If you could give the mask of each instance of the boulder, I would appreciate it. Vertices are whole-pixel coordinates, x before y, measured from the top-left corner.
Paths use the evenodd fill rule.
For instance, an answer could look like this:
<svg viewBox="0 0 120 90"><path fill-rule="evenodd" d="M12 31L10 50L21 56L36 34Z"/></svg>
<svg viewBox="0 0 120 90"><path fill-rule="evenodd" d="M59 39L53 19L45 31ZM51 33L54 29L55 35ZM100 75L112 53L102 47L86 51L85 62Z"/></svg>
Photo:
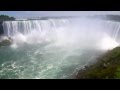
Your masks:
<svg viewBox="0 0 120 90"><path fill-rule="evenodd" d="M0 42L0 46L7 46L12 44L13 42L13 41L9 36L9 38L4 40Z"/></svg>

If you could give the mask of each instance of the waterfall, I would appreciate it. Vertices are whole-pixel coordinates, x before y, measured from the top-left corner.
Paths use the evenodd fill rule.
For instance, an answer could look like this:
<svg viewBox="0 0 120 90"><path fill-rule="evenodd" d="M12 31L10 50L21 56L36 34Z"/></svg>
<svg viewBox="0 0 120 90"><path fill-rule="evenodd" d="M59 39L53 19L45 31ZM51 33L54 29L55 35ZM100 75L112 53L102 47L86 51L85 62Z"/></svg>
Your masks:
<svg viewBox="0 0 120 90"><path fill-rule="evenodd" d="M59 32L58 34L54 33L53 36L58 35L62 37L61 33L63 34L67 33L71 33L72 34L68 36L68 37L72 37L70 36L73 35L74 32L76 35L81 33L84 32L84 36L85 34L88 38L89 35L93 36L91 35L96 35L97 37L97 33L102 34L103 33L107 34L108 35L113 39L116 41L120 42L120 34L119 36L120 32L120 23L118 22L111 21L107 20L98 20L94 19L78 18L80 19L76 18L78 19L56 19L40 20L28 20L24 21L26 20L20 21L4 21L3 23L4 35L10 37L11 37L18 34L19 33L25 36L31 33L32 35L33 33L31 32L37 32L38 36L41 36L42 34L47 32L48 33ZM80 31L78 31L76 33L76 29ZM59 29L60 30L62 31L60 33ZM62 28L64 31L61 30ZM48 36L47 33L46 36ZM68 41L69 38L67 38ZM94 32L98 32L96 33ZM65 32L66 31L68 32ZM102 38L102 35L101 36Z"/></svg>
<svg viewBox="0 0 120 90"><path fill-rule="evenodd" d="M31 79L29 78L36 79L40 79L69 78L77 70L82 68L85 66L93 63L99 55L101 55L108 50L110 50L120 45L120 23L108 20L93 19L83 18L68 18L56 19L50 18L52 19L44 20L27 20L19 21L21 20L11 21L4 21L2 25L4 30L4 34L6 38L10 36L12 40L12 44L8 46L0 47L0 60L1 58L0 67L0 78L10 78Z"/></svg>
<svg viewBox="0 0 120 90"><path fill-rule="evenodd" d="M38 31L39 33L43 30L50 30L57 27L61 27L69 22L66 20L54 20L50 19L52 20L35 20L21 21L5 21L3 22L4 34L8 36L12 36L16 34L16 33L20 33L24 35L28 34L32 31Z"/></svg>

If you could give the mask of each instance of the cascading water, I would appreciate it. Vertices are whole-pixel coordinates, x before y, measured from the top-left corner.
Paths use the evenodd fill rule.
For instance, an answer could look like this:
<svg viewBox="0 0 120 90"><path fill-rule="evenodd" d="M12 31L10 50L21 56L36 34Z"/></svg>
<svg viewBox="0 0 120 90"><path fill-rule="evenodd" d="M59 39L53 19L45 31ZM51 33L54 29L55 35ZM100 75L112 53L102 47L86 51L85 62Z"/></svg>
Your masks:
<svg viewBox="0 0 120 90"><path fill-rule="evenodd" d="M71 19L59 19L37 20L15 21L4 21L3 24L4 31L4 35L12 38L14 42L10 47L4 47L0 48L0 60L1 58L0 67L0 78L70 78L77 69L89 64L95 60L95 58L107 50L111 49L119 45L119 43L120 26L119 22L108 21L102 20L83 18L73 18Z"/></svg>
<svg viewBox="0 0 120 90"><path fill-rule="evenodd" d="M68 23L67 20L32 20L30 21L7 21L3 22L3 25L5 33L4 34L8 36L12 36L16 34L17 33L21 33L25 35L28 34L33 31L42 32L42 30L46 31L44 30L49 30L55 28L61 27Z"/></svg>

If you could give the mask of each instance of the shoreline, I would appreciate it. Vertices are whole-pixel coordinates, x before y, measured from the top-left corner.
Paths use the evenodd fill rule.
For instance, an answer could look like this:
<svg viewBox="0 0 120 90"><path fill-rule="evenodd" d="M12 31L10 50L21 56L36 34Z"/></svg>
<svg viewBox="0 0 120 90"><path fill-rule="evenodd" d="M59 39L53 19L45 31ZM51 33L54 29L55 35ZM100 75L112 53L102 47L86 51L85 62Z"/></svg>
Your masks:
<svg viewBox="0 0 120 90"><path fill-rule="evenodd" d="M78 74L74 76L74 79L120 79L120 47L117 47L113 49L108 51L104 54L102 56L98 57L96 62L91 65L87 66L85 66L85 68L78 71L77 73Z"/></svg>

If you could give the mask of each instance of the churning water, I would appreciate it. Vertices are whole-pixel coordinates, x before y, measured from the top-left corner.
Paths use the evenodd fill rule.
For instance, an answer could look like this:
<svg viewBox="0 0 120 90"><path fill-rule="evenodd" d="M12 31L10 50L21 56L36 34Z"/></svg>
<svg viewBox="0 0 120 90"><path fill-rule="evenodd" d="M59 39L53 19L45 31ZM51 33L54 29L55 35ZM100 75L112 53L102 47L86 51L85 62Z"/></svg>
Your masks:
<svg viewBox="0 0 120 90"><path fill-rule="evenodd" d="M4 35L10 37L14 40L14 43L10 46L0 47L0 78L7 78L12 79L10 78L27 79L51 79L70 78L76 71L79 67L79 69L93 62L94 62L95 58L102 54L103 53L107 50L111 49L119 45L120 23L118 22L109 21L83 18L79 18L75 19L71 18L73 19L59 19L37 20L15 21L7 21L3 22L4 31Z"/></svg>

